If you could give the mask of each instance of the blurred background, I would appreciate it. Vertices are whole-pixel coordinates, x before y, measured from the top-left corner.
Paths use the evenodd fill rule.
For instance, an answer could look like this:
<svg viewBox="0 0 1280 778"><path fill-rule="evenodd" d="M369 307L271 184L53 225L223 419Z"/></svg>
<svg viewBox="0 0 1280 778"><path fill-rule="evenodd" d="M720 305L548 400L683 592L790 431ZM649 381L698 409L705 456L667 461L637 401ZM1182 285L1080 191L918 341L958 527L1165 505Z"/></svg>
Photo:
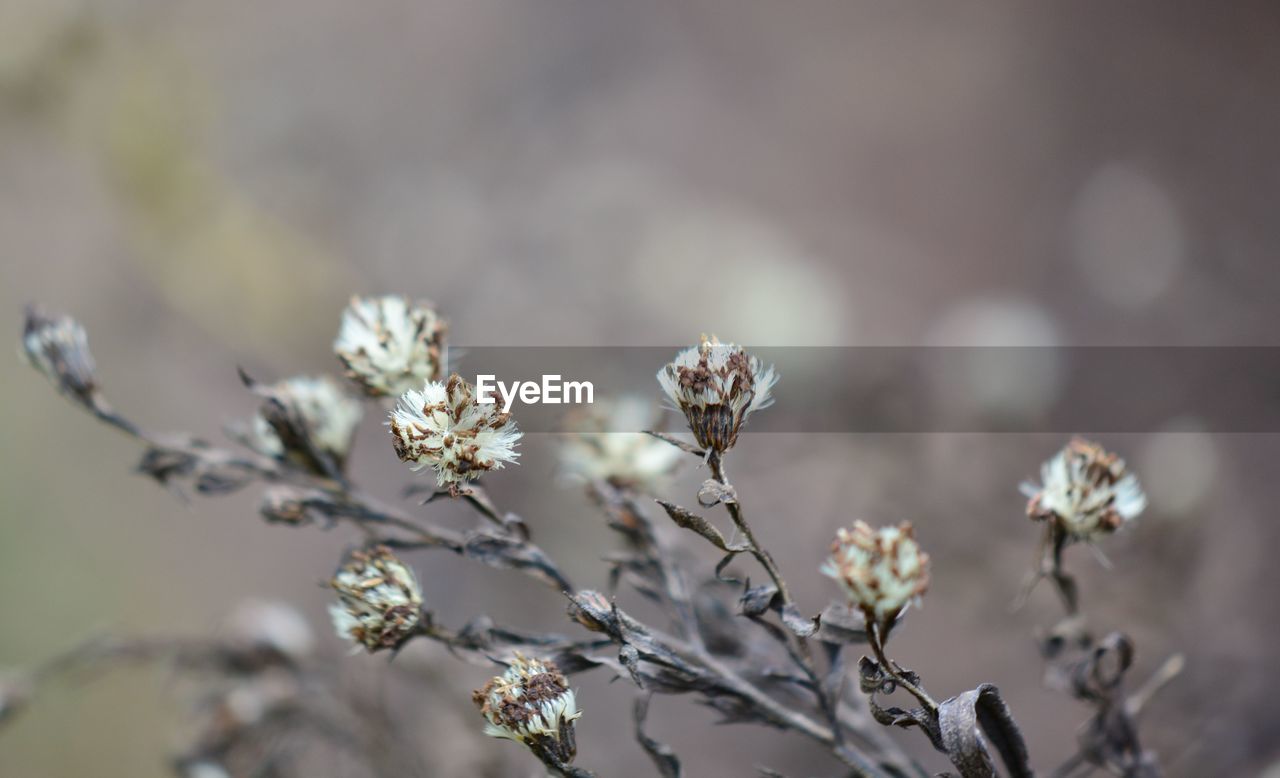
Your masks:
<svg viewBox="0 0 1280 778"><path fill-rule="evenodd" d="M1280 345L1280 220L1280 99L1280 11L1264 3L1201 8L1137 3L547 2L361 3L8 0L0 5L0 313L16 342L23 302L38 299L85 322L108 396L150 427L208 434L255 409L234 367L268 378L338 370L329 347L350 294L396 292L434 300L451 321L454 343L474 345L684 345L706 332L754 345ZM317 633L317 651L343 654L326 621L324 581L351 535L267 526L256 515L256 492L186 504L131 473L138 447L71 408L14 355L0 380L0 666L25 666L96 633L209 634L248 596L295 602ZM934 562L933 591L894 639L897 660L921 672L936 696L996 682L1023 726L1037 769L1047 771L1068 755L1087 710L1042 686L1033 635L1060 614L1048 589L1017 614L1008 609L1038 540L1015 486L1065 441L1065 434L748 435L735 451L734 482L803 604L816 612L836 593L815 569L838 525L911 519ZM1277 593L1277 436L1217 434L1190 416L1161 429L1102 438L1137 470L1152 501L1138 528L1107 543L1111 571L1078 548L1068 557L1094 625L1126 628L1138 642L1138 678L1180 650L1188 670L1152 704L1143 732L1172 775L1257 775L1276 760L1280 731L1274 651L1280 628L1266 603ZM183 733L165 674L137 668L50 692L0 736L2 776L161 776ZM499 503L518 508L582 586L603 586L611 535L580 494L556 479L554 435L529 435L521 464L489 482ZM682 698L657 698L649 728L683 757L689 776L744 776L761 763L794 775L836 775L838 767L797 737L747 726L712 728L715 714ZM562 602L508 574L425 553L410 557L446 624L480 612L526 627L563 629ZM413 647L459 691L395 702L456 712L451 727L422 733L440 775L471 775L463 751L480 750L492 775L532 775L530 760L510 744L483 740L467 694L489 674L427 647ZM598 673L580 677L580 763L613 777L652 774L630 731L631 689ZM409 481L371 411L358 439L354 474L369 490L394 495ZM353 683L392 683L382 656L347 659ZM893 733L936 770L944 767L917 732ZM701 475L686 470L673 497L690 503ZM453 506L429 506L434 516L462 523Z"/></svg>

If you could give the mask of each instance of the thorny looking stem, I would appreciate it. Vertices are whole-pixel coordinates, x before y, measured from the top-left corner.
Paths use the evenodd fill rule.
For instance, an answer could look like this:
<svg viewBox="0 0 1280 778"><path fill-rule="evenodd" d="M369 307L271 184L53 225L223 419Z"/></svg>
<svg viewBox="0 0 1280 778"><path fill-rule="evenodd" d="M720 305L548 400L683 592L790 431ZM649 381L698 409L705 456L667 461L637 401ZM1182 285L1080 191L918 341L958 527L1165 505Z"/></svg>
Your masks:
<svg viewBox="0 0 1280 778"><path fill-rule="evenodd" d="M828 722L835 745L840 746L844 741L844 729L838 709L838 686L833 699L819 677L807 637L793 634L797 652L792 650L788 641L788 652L808 679L819 706ZM759 544L742 510L740 503L735 495L733 499L723 501L734 524L743 535L749 551L765 569L776 587L784 609L796 606L788 586L771 554ZM708 458L708 463L713 479L732 493L732 487L728 480L722 454L713 451Z"/></svg>
<svg viewBox="0 0 1280 778"><path fill-rule="evenodd" d="M607 515L613 528L619 531L659 576L664 595L675 611L681 628L681 635L693 645L701 648L703 644L701 632L684 573L674 561L672 556L661 544L651 522L641 509L634 494L630 489L602 480L588 484L588 495Z"/></svg>
<svg viewBox="0 0 1280 778"><path fill-rule="evenodd" d="M937 716L938 704L924 689L911 682L902 674L901 669L896 663L887 658L884 648L884 637L879 626L874 624L872 620L868 619L867 635L869 644L881 669L890 677L895 684L916 698L930 715Z"/></svg>
<svg viewBox="0 0 1280 778"><path fill-rule="evenodd" d="M748 550L766 570L776 587L784 605L793 604L793 599L779 568L767 550L760 546L744 516L740 505L736 499L723 501L725 506L736 528L741 531L748 545ZM727 488L731 486L726 475L722 455L712 452L708 458L708 463L714 480ZM807 655L807 645L803 638L799 638L800 643Z"/></svg>
<svg viewBox="0 0 1280 778"><path fill-rule="evenodd" d="M1039 579L1049 579L1063 604L1065 616L1045 643L1050 673L1057 673L1065 679L1066 692L1095 706L1095 712L1082 728L1078 751L1051 772L1055 778L1091 773L1097 767L1127 778L1158 778L1162 774L1153 754L1143 750L1138 736L1137 717L1153 696L1181 672L1184 662L1180 653L1169 657L1138 690L1126 696L1123 687L1123 680L1132 660L1132 642L1122 633L1112 633L1099 642L1085 626L1079 603L1076 581L1064 568L1063 553L1069 542L1068 534L1055 521L1046 526L1037 554L1037 567L1029 577L1015 604L1020 608ZM1066 647L1084 650L1084 659L1074 659L1059 655ZM1109 675L1102 670L1104 660L1119 662Z"/></svg>
<svg viewBox="0 0 1280 778"><path fill-rule="evenodd" d="M97 395L87 406L98 418L147 445L150 449L199 463L210 470L227 469L271 483L282 482L313 489L327 498L307 505L333 520L347 520L357 525L371 542L383 542L403 548L444 548L457 553L464 553L468 546L469 535L442 527L434 526L358 491L352 485L283 465L270 458L251 452L235 453L206 445L193 439L153 435L111 410ZM525 537L516 537L514 543L537 558L539 565L516 568L560 591L573 590L569 580L542 551ZM483 516L501 526L504 532L510 534L514 523L519 528L522 523L504 521L483 491L463 492L467 502ZM410 534L408 539L382 537L371 529L371 525L389 526Z"/></svg>

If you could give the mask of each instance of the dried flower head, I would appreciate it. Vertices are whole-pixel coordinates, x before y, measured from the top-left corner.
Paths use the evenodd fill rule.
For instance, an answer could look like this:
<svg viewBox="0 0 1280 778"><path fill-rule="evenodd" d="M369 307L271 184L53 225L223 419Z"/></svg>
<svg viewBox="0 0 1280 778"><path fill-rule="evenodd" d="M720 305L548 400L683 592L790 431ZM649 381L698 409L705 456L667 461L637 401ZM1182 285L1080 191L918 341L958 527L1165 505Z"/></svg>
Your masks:
<svg viewBox="0 0 1280 778"><path fill-rule="evenodd" d="M345 366L347 376L362 386L366 393L375 396L396 396L430 381L440 380L443 368L442 360L448 324L426 302L411 303L405 296L390 295L380 297L354 298L344 311L339 333L334 343L334 352Z"/></svg>
<svg viewBox="0 0 1280 778"><path fill-rule="evenodd" d="M1113 532L1138 516L1146 508L1147 500L1135 475L1127 471L1124 461L1095 443L1076 438L1041 466L1041 484L1024 483L1020 489L1029 499L1027 515L1034 520L1054 521L1071 539L1086 540Z"/></svg>
<svg viewBox="0 0 1280 778"><path fill-rule="evenodd" d="M227 626L231 636L238 642L257 648L269 650L296 661L303 659L310 654L314 641L312 631L305 618L293 607L283 602L259 600L249 600L237 606L229 618Z"/></svg>
<svg viewBox="0 0 1280 778"><path fill-rule="evenodd" d="M635 397L626 397L613 402L600 402L570 414L566 420L567 432L561 450L561 464L568 475L590 482L604 480L615 486L652 494L660 491L676 468L680 454L679 449L639 430L654 428L654 410L647 402Z"/></svg>
<svg viewBox="0 0 1280 778"><path fill-rule="evenodd" d="M574 692L569 688L567 679L552 662L526 658L518 652L505 672L489 680L484 687L473 692L472 699L486 720L485 734L492 737L506 738L525 744L539 754L549 754L561 763L571 763L576 753L574 723L582 714L576 707Z"/></svg>
<svg viewBox="0 0 1280 778"><path fill-rule="evenodd" d="M758 359L746 353L742 347L729 343L722 344L715 336L704 336L699 345L682 351L657 374L658 381L675 408L683 412L700 447L710 452L721 453L732 448L742 427L751 413L772 404L771 389L778 379L772 366L765 368Z"/></svg>
<svg viewBox="0 0 1280 778"><path fill-rule="evenodd" d="M94 374L95 366L88 348L85 330L77 321L69 316L48 316L35 307L28 307L24 324L22 349L30 364L49 379L63 392L82 402L92 404L96 387Z"/></svg>
<svg viewBox="0 0 1280 778"><path fill-rule="evenodd" d="M853 604L885 635L908 603L917 602L927 589L929 581L929 557L919 549L910 522L874 530L863 521L856 521L850 529L841 528L831 546L831 556L821 569L822 573L837 580L845 590Z"/></svg>
<svg viewBox="0 0 1280 778"><path fill-rule="evenodd" d="M294 377L270 386L253 386L266 400L253 420L253 444L260 452L278 459L291 461L317 473L330 475L325 459L338 471L342 470L350 451L355 432L363 413L362 403L347 393L337 381L325 377Z"/></svg>
<svg viewBox="0 0 1280 778"><path fill-rule="evenodd" d="M363 646L370 652L397 647L415 632L421 618L422 595L412 571L385 547L378 547L352 551L330 583L339 596L339 603L330 605L330 612L335 629L340 636Z"/></svg>
<svg viewBox="0 0 1280 778"><path fill-rule="evenodd" d="M411 390L403 395L390 415L389 424L396 452L401 460L410 463L415 471L429 466L435 470L439 487L454 487L487 471L501 468L507 462L514 462L519 455L514 449L521 435L510 414L501 412L497 404L481 404L476 401L473 387L453 373L446 383L428 382L421 391Z"/></svg>

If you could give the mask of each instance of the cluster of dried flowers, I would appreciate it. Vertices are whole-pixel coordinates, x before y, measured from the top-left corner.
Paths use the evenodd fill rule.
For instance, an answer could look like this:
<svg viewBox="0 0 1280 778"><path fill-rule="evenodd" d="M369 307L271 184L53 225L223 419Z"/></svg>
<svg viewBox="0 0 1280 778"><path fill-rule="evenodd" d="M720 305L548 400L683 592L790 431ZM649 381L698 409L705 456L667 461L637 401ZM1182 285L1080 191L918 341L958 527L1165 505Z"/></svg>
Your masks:
<svg viewBox="0 0 1280 778"><path fill-rule="evenodd" d="M83 330L73 319L29 311L21 343L30 363L76 403L146 444L140 471L167 485L188 483L203 495L234 491L256 480L266 483L261 512L271 521L292 525L350 523L364 535L329 581L338 599L330 608L334 630L358 652L398 651L414 638L437 641L464 658L505 668L472 695L488 735L521 743L555 776L590 776L576 765L578 702L566 674L604 667L637 685L636 736L661 776L679 776L679 757L643 730L652 693L693 694L733 722L756 722L798 733L828 751L859 776L925 775L924 768L880 727L918 727L964 778L995 776L997 756L1009 776L1031 776L1029 757L1011 713L990 683L939 702L926 692L921 676L887 657L888 634L929 588L929 561L910 523L875 528L859 520L838 531L820 572L838 582L845 599L810 617L793 598L779 567L753 533L737 489L726 477L724 462L752 413L770 406L778 374L740 346L705 337L657 372L659 386L693 433L693 444L659 433L620 433L651 413L651 405L629 398L573 416L563 450L563 470L582 483L626 543L612 556L609 594L574 587L548 554L532 542L529 527L517 514L498 511L477 480L515 461L521 433L509 414L476 402L474 389L455 373L444 379L447 324L430 306L391 296L354 299L344 313L333 351L365 398L396 398L385 413L395 453L415 471L431 468L439 496L463 500L483 519L473 530L457 531L381 503L357 490L346 476L352 441L365 406L331 378L296 377L266 385L244 378L264 402L248 429L234 435L246 452L220 450L186 435L153 435L110 410L101 394ZM1062 550L1074 542L1092 543L1132 521L1147 504L1141 488L1122 460L1091 443L1075 439L1041 467L1042 484L1026 486L1029 516L1046 527L1042 565L1032 580L1051 579L1068 605L1068 617L1044 647L1054 677L1074 679L1061 685L1099 709L1084 730L1075 764L1104 768L1123 776L1156 776L1154 757L1137 743L1136 705L1126 705L1118 675L1098 675L1105 657L1132 645L1122 636L1096 641L1079 624L1074 585L1062 566ZM440 548L487 565L521 572L568 597L570 619L590 633L583 639L500 627L481 616L457 631L437 623L412 570L397 551ZM701 508L723 507L735 531L727 538L713 520L670 502L657 501L677 526L704 539L723 556L708 586L696 586L648 515L651 496L665 490L682 454L693 454L710 474L697 495ZM261 710L301 711L302 661L310 635L277 614L251 646L288 661ZM189 776L231 776L226 756L247 743L238 728L178 761L179 773ZM613 592L625 581L672 615L672 633L648 627L619 608ZM742 586L735 613L707 590L726 591L728 566L745 554L765 570L770 583ZM846 680L845 648L860 642L872 650L858 662L856 691ZM877 699L898 689L907 692L919 706L882 708ZM743 644L773 645L788 667L780 671L767 649L743 651ZM391 771L380 757L373 774L408 774L400 761Z"/></svg>

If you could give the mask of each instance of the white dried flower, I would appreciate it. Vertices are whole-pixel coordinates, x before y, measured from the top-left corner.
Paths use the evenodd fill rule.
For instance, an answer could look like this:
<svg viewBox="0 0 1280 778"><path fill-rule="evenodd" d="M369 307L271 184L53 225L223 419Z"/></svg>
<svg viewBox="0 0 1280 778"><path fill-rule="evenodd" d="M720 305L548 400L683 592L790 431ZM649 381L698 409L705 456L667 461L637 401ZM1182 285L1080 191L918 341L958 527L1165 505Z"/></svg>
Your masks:
<svg viewBox="0 0 1280 778"><path fill-rule="evenodd" d="M436 472L438 485L452 488L487 471L501 468L507 462L514 462L519 455L514 449L521 435L510 414L501 412L497 404L480 404L476 401L473 388L454 373L446 383L428 382L421 391L411 390L403 395L390 415L389 424L396 452L401 460L410 463L415 472L429 466Z"/></svg>
<svg viewBox="0 0 1280 778"><path fill-rule="evenodd" d="M338 382L327 376L319 377L294 377L270 386L254 386L255 390L267 399L253 420L253 446L262 453L282 460L288 459L321 474L329 474L319 458L328 456L338 471L342 470L350 451L356 429L363 415L363 403L347 393Z"/></svg>
<svg viewBox="0 0 1280 778"><path fill-rule="evenodd" d="M709 338L704 336L699 345L682 351L657 374L658 381L675 408L683 412L700 447L710 452L721 453L733 447L740 430L751 413L772 404L771 390L778 377L772 366L765 368L758 359L748 354L739 346L729 343L722 344L714 335Z"/></svg>
<svg viewBox="0 0 1280 778"><path fill-rule="evenodd" d="M1041 484L1023 483L1020 490L1029 498L1026 514L1034 520L1054 521L1071 539L1086 540L1113 532L1138 516L1146 507L1147 499L1135 475L1127 471L1124 461L1095 443L1076 438L1041 466Z"/></svg>
<svg viewBox="0 0 1280 778"><path fill-rule="evenodd" d="M232 613L228 621L228 628L233 638L250 646L268 649L295 660L299 660L310 654L314 641L312 631L306 620L294 607L282 602L254 599L240 604Z"/></svg>
<svg viewBox="0 0 1280 778"><path fill-rule="evenodd" d="M652 494L660 492L676 468L681 451L666 442L640 431L655 427L654 409L645 401L635 397L625 397L613 402L601 402L571 414L566 419L568 431L561 448L561 464L568 475L590 482L604 480L615 486Z"/></svg>
<svg viewBox="0 0 1280 778"><path fill-rule="evenodd" d="M831 546L831 556L821 569L822 573L837 580L845 590L852 603L862 611L869 623L877 626L883 639L903 609L910 603L917 602L927 589L929 581L929 557L919 549L910 522L903 522L896 527L885 527L875 530L862 521L856 521L850 529L841 528Z"/></svg>
<svg viewBox="0 0 1280 778"><path fill-rule="evenodd" d="M366 393L375 396L396 396L430 381L440 380L443 369L442 361L448 324L426 302L411 303L405 296L390 295L380 297L354 298L344 311L339 333L334 343L334 352L345 366L347 376L361 385Z"/></svg>
<svg viewBox="0 0 1280 778"><path fill-rule="evenodd" d="M566 678L552 662L526 658L518 652L505 673L489 680L484 687L474 692L472 698L486 720L485 734L492 737L505 738L527 745L537 753L549 754L562 763L571 763L576 753L574 723L582 714L576 707L575 695Z"/></svg>
<svg viewBox="0 0 1280 778"><path fill-rule="evenodd" d="M340 601L330 606L330 614L338 635L366 648L370 653L383 649L396 648L415 632L421 619L422 596L413 572L386 547L380 546L373 548L353 551L330 582Z"/></svg>
<svg viewBox="0 0 1280 778"><path fill-rule="evenodd" d="M69 316L48 316L33 306L26 310L22 343L22 350L31 365L58 386L59 390L84 402L90 402L95 391L94 362L88 348L85 330L77 321Z"/></svg>

